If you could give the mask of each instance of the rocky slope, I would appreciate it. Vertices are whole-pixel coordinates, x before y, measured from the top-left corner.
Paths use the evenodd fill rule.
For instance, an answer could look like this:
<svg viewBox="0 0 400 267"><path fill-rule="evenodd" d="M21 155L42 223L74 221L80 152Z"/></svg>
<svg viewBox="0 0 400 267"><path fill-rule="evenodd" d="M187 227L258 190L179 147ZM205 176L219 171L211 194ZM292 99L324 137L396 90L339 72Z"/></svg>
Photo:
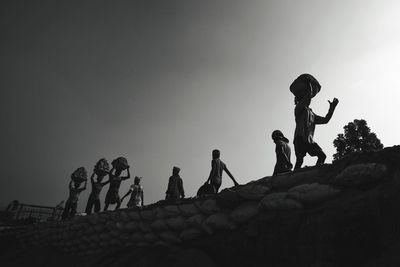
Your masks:
<svg viewBox="0 0 400 267"><path fill-rule="evenodd" d="M51 254L55 261L83 266L125 266L130 265L143 266L313 266L379 266L384 262L386 267L391 263L400 263L394 249L400 246L400 147L392 147L373 153L357 154L334 164L302 169L295 172L260 179L239 187L224 190L215 196L188 199L175 203L161 201L142 210L132 210L124 209L76 218L68 222L46 223L1 232L3 251L0 257L2 261L10 264L19 263L23 264L24 258L18 255L34 254L25 258L35 258L43 266L52 261L39 256Z"/></svg>

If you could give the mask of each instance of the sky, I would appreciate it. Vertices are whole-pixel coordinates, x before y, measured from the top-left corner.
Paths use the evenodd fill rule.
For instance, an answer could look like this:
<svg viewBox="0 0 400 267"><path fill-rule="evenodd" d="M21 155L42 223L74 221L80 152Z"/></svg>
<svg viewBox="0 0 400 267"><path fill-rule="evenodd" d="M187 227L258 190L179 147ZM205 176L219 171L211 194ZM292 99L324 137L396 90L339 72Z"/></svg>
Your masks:
<svg viewBox="0 0 400 267"><path fill-rule="evenodd" d="M15 199L23 203L52 206L67 198L70 173L82 165L90 172L98 159L105 157L110 161L119 156L125 156L131 166L132 179L122 182L120 194L126 193L135 176L142 176L145 205L164 199L168 180L174 166L180 166L187 197L193 196L209 176L212 148L221 149L221 158L240 184L272 174L275 162L274 144L270 136L273 130L280 129L292 143L295 125L293 96L289 90L290 83L301 73L312 73L322 85L321 92L312 100L311 107L316 114L325 115L329 107L327 100L337 97L340 102L329 124L316 127L315 139L328 156L327 162L331 162L334 153L333 140L348 122L363 118L386 147L399 144L400 125L398 121L400 88L400 15L400 2L395 0L281 1L182 0L158 1L15 1L0 2L0 124L0 163L2 174L0 181L0 205L5 205ZM83 210L90 192L89 187L80 197L78 210ZM222 188L233 186L232 182L225 174ZM307 156L305 165L313 165L317 159ZM103 207L107 187L100 194ZM291 161L295 162L293 144Z"/></svg>

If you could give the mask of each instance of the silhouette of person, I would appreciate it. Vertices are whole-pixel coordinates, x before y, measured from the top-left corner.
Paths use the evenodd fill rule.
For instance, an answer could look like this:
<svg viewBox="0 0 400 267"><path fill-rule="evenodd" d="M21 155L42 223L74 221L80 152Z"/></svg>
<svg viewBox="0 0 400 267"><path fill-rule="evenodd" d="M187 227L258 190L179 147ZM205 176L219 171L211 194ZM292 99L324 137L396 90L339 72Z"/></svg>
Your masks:
<svg viewBox="0 0 400 267"><path fill-rule="evenodd" d="M172 176L170 176L166 193L166 199L169 199L176 200L180 198L184 198L185 196L182 179L179 174L180 170L181 169L177 167L173 167Z"/></svg>
<svg viewBox="0 0 400 267"><path fill-rule="evenodd" d="M122 197L121 202L122 202L124 198L128 196L130 194L131 196L127 204L128 209L129 208L138 207L143 207L144 203L144 199L143 188L140 183L141 183L141 177L137 177L137 175L134 180L134 184L132 185L131 186L128 192Z"/></svg>
<svg viewBox="0 0 400 267"><path fill-rule="evenodd" d="M317 164L322 164L325 162L326 156L319 145L313 140L315 128L316 124L325 124L329 122L339 101L335 97L332 102L328 100L330 105L329 110L326 116L322 117L315 114L310 107L311 99L314 96L319 92L320 86L318 82L315 78L307 74L303 74L293 83L291 87L294 85L305 93L301 95L296 95L295 100L295 116L296 126L294 140L296 159L295 169L301 168L304 158L307 153L311 156L318 156ZM300 79L303 75L306 78Z"/></svg>
<svg viewBox="0 0 400 267"><path fill-rule="evenodd" d="M106 211L108 208L110 204L117 204L115 210L119 208L121 204L121 200L119 194L119 190L121 182L130 178L130 176L129 165L126 170L127 170L127 176L123 177L120 176L123 170L119 169L115 169L115 174L113 174L114 168L114 167L110 170L109 175L109 179L110 185L107 194L106 194L104 211Z"/></svg>
<svg viewBox="0 0 400 267"><path fill-rule="evenodd" d="M280 130L275 130L272 134L272 138L274 142L276 145L275 149L276 155L276 163L273 174L274 175L281 173L287 172L291 170L293 166L290 159L291 155L291 150L289 145L289 141L283 134Z"/></svg>
<svg viewBox="0 0 400 267"><path fill-rule="evenodd" d="M109 180L105 182L102 182L102 180L106 174L102 175L97 174L97 179L95 182L94 177L95 173L94 171L90 178L92 190L89 196L86 208L85 210L86 214L91 214L93 206L94 208L94 212L96 212L96 213L100 211L100 193L103 187L104 186L110 182Z"/></svg>
<svg viewBox="0 0 400 267"><path fill-rule="evenodd" d="M76 214L79 195L80 193L86 189L87 183L87 179L84 184L83 188L80 188L81 183L80 182L76 182L70 181L69 186L69 197L66 203L64 210L62 214L62 220L66 220L67 218L71 218Z"/></svg>
<svg viewBox="0 0 400 267"><path fill-rule="evenodd" d="M223 161L221 160L220 159L220 152L217 148L212 151L212 156L213 158L211 162L211 169L209 177L206 183L210 182L213 186L215 189L215 193L218 193L218 191L222 183L222 175L224 170L232 180L235 185L235 186L239 185L230 172Z"/></svg>

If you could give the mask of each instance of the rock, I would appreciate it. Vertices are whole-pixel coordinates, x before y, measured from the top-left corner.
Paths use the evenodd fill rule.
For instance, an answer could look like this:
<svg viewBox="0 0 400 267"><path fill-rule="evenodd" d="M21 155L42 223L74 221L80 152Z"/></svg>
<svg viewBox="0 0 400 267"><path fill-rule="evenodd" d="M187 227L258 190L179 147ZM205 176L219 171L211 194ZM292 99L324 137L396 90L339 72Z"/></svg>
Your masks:
<svg viewBox="0 0 400 267"><path fill-rule="evenodd" d="M329 185L324 185L317 183L307 184L296 186L290 189L287 196L289 198L297 200L303 203L318 203L328 199L336 195L341 190L336 189Z"/></svg>
<svg viewBox="0 0 400 267"><path fill-rule="evenodd" d="M333 179L331 183L335 185L348 186L356 186L375 182L384 178L388 173L386 165L377 163L368 163L364 164L358 164L349 166L340 173Z"/></svg>
<svg viewBox="0 0 400 267"><path fill-rule="evenodd" d="M286 192L282 192L284 193L273 193L264 197L261 201L260 204L260 208L266 210L282 210L295 209L299 209L303 207L302 203L299 202L293 199L288 198Z"/></svg>
<svg viewBox="0 0 400 267"><path fill-rule="evenodd" d="M247 201L249 202L245 202L239 206L230 213L231 218L236 222L238 223L242 223L247 221L258 213L258 209L259 203L255 201Z"/></svg>
<svg viewBox="0 0 400 267"><path fill-rule="evenodd" d="M264 197L270 190L270 188L269 187L257 184L250 184L240 188L237 192L237 194L241 197L247 200L258 200Z"/></svg>

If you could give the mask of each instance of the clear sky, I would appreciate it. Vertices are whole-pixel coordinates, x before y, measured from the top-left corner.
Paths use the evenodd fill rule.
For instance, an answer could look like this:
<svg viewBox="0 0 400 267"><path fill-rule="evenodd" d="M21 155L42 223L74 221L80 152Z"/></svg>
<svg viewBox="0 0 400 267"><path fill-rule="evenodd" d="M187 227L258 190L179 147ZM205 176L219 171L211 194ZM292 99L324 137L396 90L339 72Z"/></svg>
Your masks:
<svg viewBox="0 0 400 267"><path fill-rule="evenodd" d="M187 196L194 196L198 188L208 178L212 148L220 148L223 159L240 184L272 174L275 162L274 145L269 135L275 129L281 129L292 143L294 130L294 102L288 86L300 73L311 73L320 81L323 91L312 100L311 106L318 115L325 115L329 106L327 100L337 96L340 102L330 124L317 127L315 138L331 160L334 152L332 141L350 120L364 118L386 147L399 144L400 52L400 1L356 1L352 0L328 1L189 1L12 1L0 2L0 112L0 148L2 176L0 180L0 204L4 205L14 199L27 203L53 206L67 197L69 176L77 167L85 166L90 172L98 158L105 157L110 161L118 156L125 156L131 165L132 175L143 176L146 204L164 198L168 179L174 165L180 166ZM79 209L85 207L90 187L81 195ZM121 195L127 191L133 179L122 183ZM233 182L225 175L222 187L231 186ZM311 166L317 159L308 157L304 163ZM104 187L102 194L102 205L106 191Z"/></svg>

